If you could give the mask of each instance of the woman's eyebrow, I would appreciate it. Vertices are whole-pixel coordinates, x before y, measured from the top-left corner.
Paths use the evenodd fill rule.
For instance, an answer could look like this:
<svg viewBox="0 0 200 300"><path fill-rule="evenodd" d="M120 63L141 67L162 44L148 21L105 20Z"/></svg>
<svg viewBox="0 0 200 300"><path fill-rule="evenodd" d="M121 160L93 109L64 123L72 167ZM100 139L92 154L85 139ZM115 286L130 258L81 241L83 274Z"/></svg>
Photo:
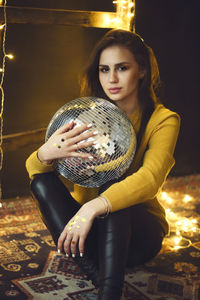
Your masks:
<svg viewBox="0 0 200 300"><path fill-rule="evenodd" d="M119 65L129 64L129 62L121 62L114 65L117 66L121 66ZM103 67L108 66L110 65L102 64L100 64L98 65L102 67L103 65Z"/></svg>

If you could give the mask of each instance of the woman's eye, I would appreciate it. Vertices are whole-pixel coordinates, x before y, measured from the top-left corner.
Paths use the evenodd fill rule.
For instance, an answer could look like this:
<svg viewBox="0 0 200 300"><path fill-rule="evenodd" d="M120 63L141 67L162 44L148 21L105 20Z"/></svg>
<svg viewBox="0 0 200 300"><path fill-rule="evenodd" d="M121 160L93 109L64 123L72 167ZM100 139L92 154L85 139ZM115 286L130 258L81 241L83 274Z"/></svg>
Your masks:
<svg viewBox="0 0 200 300"><path fill-rule="evenodd" d="M119 66L118 70L121 71L126 71L128 68L125 66Z"/></svg>
<svg viewBox="0 0 200 300"><path fill-rule="evenodd" d="M101 67L103 68L99 68L99 71L103 73L105 73L109 71L109 68L107 67Z"/></svg>

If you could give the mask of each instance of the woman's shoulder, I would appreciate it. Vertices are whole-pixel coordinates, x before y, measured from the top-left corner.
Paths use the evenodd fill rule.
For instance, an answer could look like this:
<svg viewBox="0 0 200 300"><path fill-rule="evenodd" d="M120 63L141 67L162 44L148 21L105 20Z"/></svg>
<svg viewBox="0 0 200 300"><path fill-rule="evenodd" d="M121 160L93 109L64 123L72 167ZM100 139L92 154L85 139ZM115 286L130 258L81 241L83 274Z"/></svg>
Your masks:
<svg viewBox="0 0 200 300"><path fill-rule="evenodd" d="M150 121L154 121L159 122L169 118L174 118L178 120L180 123L180 117L178 113L171 110L165 107L163 104L159 103L155 105L155 109L152 115L151 119L153 119Z"/></svg>
<svg viewBox="0 0 200 300"><path fill-rule="evenodd" d="M158 103L157 105L156 103L155 109L147 125L146 132L146 133L149 137L155 130L164 126L173 126L178 131L179 131L180 125L180 115L175 112L167 108L162 104Z"/></svg>

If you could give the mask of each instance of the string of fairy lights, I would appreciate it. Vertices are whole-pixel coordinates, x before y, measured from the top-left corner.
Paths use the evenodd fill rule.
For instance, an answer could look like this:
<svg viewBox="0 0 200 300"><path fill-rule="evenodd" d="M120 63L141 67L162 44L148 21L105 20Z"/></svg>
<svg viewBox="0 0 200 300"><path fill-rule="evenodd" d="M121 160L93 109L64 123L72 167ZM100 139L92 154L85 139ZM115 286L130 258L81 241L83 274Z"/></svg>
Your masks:
<svg viewBox="0 0 200 300"><path fill-rule="evenodd" d="M165 191L161 193L159 199L164 207L166 212L166 216L170 226L170 235L165 238L164 243L167 249L172 251L190 247L192 243L192 240L195 240L195 236L198 236L200 233L200 217L198 213L195 213L195 209L198 205L199 199L183 192L177 190L175 191L171 191L165 192Z"/></svg>
<svg viewBox="0 0 200 300"><path fill-rule="evenodd" d="M7 22L7 18L6 11L7 0L3 0L5 1L1 1L0 3L3 7L3 15L4 17L3 24L0 24L0 33L2 37L1 50L2 55L2 59L0 69L0 85L1 99L0 118L0 171L2 170L3 162L3 151L2 147L3 139L3 120L4 104L4 100L5 100L3 84L4 80L5 71L6 59L12 59L15 57L11 54L7 54L6 51L5 41L6 41ZM0 199L2 199L2 192L1 183L0 186Z"/></svg>
<svg viewBox="0 0 200 300"><path fill-rule="evenodd" d="M200 234L200 216L194 214L195 201L197 201L195 198L189 195L178 192L161 192L159 199L165 208L168 221L170 225L170 234L164 241L168 248L173 251L188 247L192 244L191 240L196 234ZM116 13L114 18L109 17L108 15L104 14L103 25L106 27L122 29L133 31L135 30L134 24L135 16L135 0L117 0L112 2L116 7ZM6 59L13 59L14 55L6 53L6 47L5 43L6 39L7 21L6 10L7 0L0 0L0 5L3 6L4 14L4 21L0 25L0 33L2 37L1 44L2 61L0 67L0 89L1 93L0 124L0 171L2 170L3 158L2 141L3 143L3 124L4 98L4 91L3 86L5 71ZM0 200L2 197L1 183L0 185ZM177 207L184 207L184 210L177 210Z"/></svg>

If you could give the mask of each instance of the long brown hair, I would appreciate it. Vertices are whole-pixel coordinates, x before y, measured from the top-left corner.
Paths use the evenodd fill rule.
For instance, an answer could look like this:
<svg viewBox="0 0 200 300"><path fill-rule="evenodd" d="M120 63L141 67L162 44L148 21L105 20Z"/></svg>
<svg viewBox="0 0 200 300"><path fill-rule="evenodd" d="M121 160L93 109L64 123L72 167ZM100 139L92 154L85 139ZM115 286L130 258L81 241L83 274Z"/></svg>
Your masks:
<svg viewBox="0 0 200 300"><path fill-rule="evenodd" d="M158 97L157 97L160 85L160 80L158 64L152 49L148 46L138 34L129 31L123 30L111 30L104 35L102 39L98 42L92 53L88 64L81 82L81 94L85 96L94 96L99 97L110 100L104 92L100 83L99 78L99 61L101 53L103 50L111 46L118 45L127 48L133 55L140 68L144 71L144 77L140 79L138 93L139 104L141 108L142 112L142 116L140 129L137 137L139 145L147 124L154 110L156 102L159 102Z"/></svg>

